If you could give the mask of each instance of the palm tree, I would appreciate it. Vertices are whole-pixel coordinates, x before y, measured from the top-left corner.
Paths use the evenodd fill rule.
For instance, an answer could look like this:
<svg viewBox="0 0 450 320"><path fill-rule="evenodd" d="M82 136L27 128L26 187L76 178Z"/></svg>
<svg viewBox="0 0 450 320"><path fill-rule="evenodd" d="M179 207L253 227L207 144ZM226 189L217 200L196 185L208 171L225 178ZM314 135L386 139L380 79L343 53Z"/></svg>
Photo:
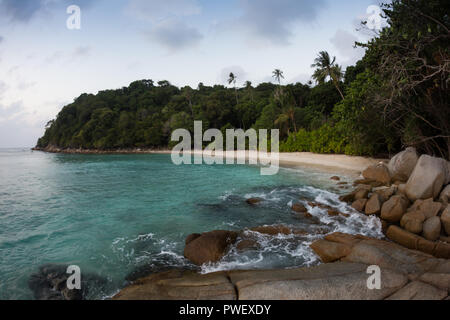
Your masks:
<svg viewBox="0 0 450 320"><path fill-rule="evenodd" d="M284 79L283 71L282 71L279 69L275 69L272 74L274 75L272 77L276 79L278 82L281 87L281 79Z"/></svg>
<svg viewBox="0 0 450 320"><path fill-rule="evenodd" d="M250 95L252 103L254 101L253 92L252 82L250 81L246 81L245 84L245 88L248 94Z"/></svg>
<svg viewBox="0 0 450 320"><path fill-rule="evenodd" d="M238 104L238 98L236 85L237 77L234 73L231 72L229 76L228 82L231 86L232 83L234 85L236 100L236 104Z"/></svg>
<svg viewBox="0 0 450 320"><path fill-rule="evenodd" d="M324 83L328 76L332 80L336 88L343 99L345 98L339 86L339 84L343 76L342 68L339 65L335 64L336 60L336 57L331 58L328 52L322 50L318 55L318 57L313 61L316 62L310 66L316 69L312 77L319 83Z"/></svg>

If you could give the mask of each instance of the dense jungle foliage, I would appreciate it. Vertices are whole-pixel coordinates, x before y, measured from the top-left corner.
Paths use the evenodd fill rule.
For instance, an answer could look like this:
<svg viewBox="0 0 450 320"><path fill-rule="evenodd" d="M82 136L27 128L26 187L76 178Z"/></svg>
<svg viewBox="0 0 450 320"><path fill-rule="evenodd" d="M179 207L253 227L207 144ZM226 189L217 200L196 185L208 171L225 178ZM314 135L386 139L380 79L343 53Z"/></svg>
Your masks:
<svg viewBox="0 0 450 320"><path fill-rule="evenodd" d="M229 87L218 85L211 87L200 83L196 89L188 87L178 88L165 81L155 83L151 80L136 81L121 89L101 91L97 95L83 94L62 109L55 120L49 122L44 136L36 144L42 149L50 145L65 148L106 149L129 148L164 148L169 146L171 131L180 128L193 129L193 120L203 120L203 128L280 129L281 152L309 151L319 153L343 153L351 155L384 155L395 152L407 146L415 146L422 152L447 157L450 153L449 77L450 65L450 0L396 0L382 7L388 26L379 32L367 43L355 44L367 48L364 58L344 71L327 52L320 52L312 66L316 69L313 78L317 83L283 85L283 71L277 69L272 73L276 84L264 83L254 86L248 80L244 87L236 87L237 78L230 73ZM362 22L362 28L367 27L367 22Z"/></svg>

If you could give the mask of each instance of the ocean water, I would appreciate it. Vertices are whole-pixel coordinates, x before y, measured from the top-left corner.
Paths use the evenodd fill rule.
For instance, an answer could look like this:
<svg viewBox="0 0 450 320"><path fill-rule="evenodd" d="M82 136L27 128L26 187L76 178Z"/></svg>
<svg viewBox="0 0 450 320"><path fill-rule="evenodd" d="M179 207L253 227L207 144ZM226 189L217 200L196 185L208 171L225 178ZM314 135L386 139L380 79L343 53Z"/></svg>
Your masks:
<svg viewBox="0 0 450 320"><path fill-rule="evenodd" d="M205 273L221 270L246 269L289 268L313 265L320 263L309 247L310 243L324 234L337 231L381 237L381 226L378 219L362 215L338 201L338 194L346 191L337 188L336 182L330 180L331 172L305 168L282 168L276 176L261 176L259 167L236 165L189 165L173 166L169 155L75 155L49 154L22 149L0 149L0 299L33 299L33 294L28 285L30 275L37 272L40 266L47 264L78 265L83 273L95 274L105 279L101 286L90 288L88 299L104 299L114 294L127 283L127 278L139 271L156 271L171 267L196 268L183 258L184 240L189 234L215 230L242 230L256 226L284 224L309 231L305 236L283 236L273 237L251 234L261 245L260 249L239 253L234 247L220 263L202 266L198 271ZM350 217L329 217L325 210L316 208L309 210L319 223L300 219L291 212L290 207L294 202L305 204L309 201L318 201L350 214ZM251 197L260 197L265 200L255 208L244 202ZM350 181L356 177L341 172L343 181Z"/></svg>

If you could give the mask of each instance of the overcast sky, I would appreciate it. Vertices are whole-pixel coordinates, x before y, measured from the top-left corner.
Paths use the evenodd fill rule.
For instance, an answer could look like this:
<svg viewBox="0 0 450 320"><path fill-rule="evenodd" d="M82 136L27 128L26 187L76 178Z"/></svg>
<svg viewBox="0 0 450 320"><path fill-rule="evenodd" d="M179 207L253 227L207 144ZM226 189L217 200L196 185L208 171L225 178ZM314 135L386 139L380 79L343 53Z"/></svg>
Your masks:
<svg viewBox="0 0 450 320"><path fill-rule="evenodd" d="M238 75L238 85L248 80L256 84L271 80L271 72L276 68L283 70L287 82L307 82L312 72L310 66L319 51L326 50L336 57L339 64L346 66L355 62L364 54L362 50L353 48L354 41L367 39L367 35L356 30L359 22L367 16L367 8L378 1L360 0L105 0L0 0L0 147L32 147L43 133L45 124L56 116L60 109L82 93L96 93L100 90L119 88L139 79L168 80L175 85L196 87L200 81L207 85L224 84L230 71ZM74 4L81 8L81 30L70 30L66 27L67 7Z"/></svg>

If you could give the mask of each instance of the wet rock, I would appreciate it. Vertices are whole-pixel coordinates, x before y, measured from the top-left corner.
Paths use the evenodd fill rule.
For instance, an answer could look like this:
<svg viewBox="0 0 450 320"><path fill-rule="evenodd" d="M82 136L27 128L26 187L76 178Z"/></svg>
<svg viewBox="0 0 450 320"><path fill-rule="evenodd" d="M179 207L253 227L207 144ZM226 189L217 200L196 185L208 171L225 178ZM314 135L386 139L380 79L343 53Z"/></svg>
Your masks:
<svg viewBox="0 0 450 320"><path fill-rule="evenodd" d="M409 178L415 167L417 163L419 158L415 148L410 147L394 156L390 161L387 167L391 176L393 180L398 180L402 182L406 182Z"/></svg>
<svg viewBox="0 0 450 320"><path fill-rule="evenodd" d="M423 225L426 218L420 211L413 211L406 213L402 218L400 224L404 229L410 232L415 234L419 234L422 233L423 229Z"/></svg>
<svg viewBox="0 0 450 320"><path fill-rule="evenodd" d="M354 201L354 197L355 195L352 191L352 193L344 195L339 197L339 200L342 202L349 203Z"/></svg>
<svg viewBox="0 0 450 320"><path fill-rule="evenodd" d="M422 155L419 159L417 164L412 173L406 185L406 194L411 201L414 201L418 199L426 199L431 198L435 199L438 197L447 178L448 172L448 164L444 159L432 157L427 155Z"/></svg>
<svg viewBox="0 0 450 320"><path fill-rule="evenodd" d="M251 227L250 231L259 233L265 235L275 236L280 235L292 235L290 234L299 235L303 235L307 234L307 232L303 230L293 229L289 227L281 225L276 225L274 226L263 226L252 228Z"/></svg>
<svg viewBox="0 0 450 320"><path fill-rule="evenodd" d="M356 210L361 212L364 211L365 208L368 200L366 199L360 199L353 202L352 207Z"/></svg>
<svg viewBox="0 0 450 320"><path fill-rule="evenodd" d="M185 245L187 245L191 242L200 237L201 237L201 234L199 234L195 233L195 234L188 235L185 241Z"/></svg>
<svg viewBox="0 0 450 320"><path fill-rule="evenodd" d="M105 278L89 273L88 274L81 272L81 290L74 289L70 291L67 287L67 280L72 275L67 273L68 265L51 264L47 264L40 267L38 272L31 275L28 281L28 286L33 292L35 300L82 300L88 298L89 292L95 289L100 290L106 285L107 281Z"/></svg>
<svg viewBox="0 0 450 320"><path fill-rule="evenodd" d="M251 199L247 199L246 202L249 205L256 205L262 202L264 200L260 198L249 198Z"/></svg>
<svg viewBox="0 0 450 320"><path fill-rule="evenodd" d="M355 192L354 199L357 200L363 199L367 199L368 195L370 191L371 190L369 190L365 188L358 188Z"/></svg>
<svg viewBox="0 0 450 320"><path fill-rule="evenodd" d="M441 232L441 221L439 217L435 216L428 219L424 222L423 227L423 234L424 238L431 241L435 241L439 239Z"/></svg>
<svg viewBox="0 0 450 320"><path fill-rule="evenodd" d="M236 247L238 251L245 251L259 248L259 245L257 241L248 239L247 240L243 240L239 242L236 246Z"/></svg>
<svg viewBox="0 0 450 320"><path fill-rule="evenodd" d="M307 212L307 208L304 205L300 204L296 203L298 204L293 204L291 208L294 212L300 213L304 213Z"/></svg>
<svg viewBox="0 0 450 320"><path fill-rule="evenodd" d="M320 258L323 263L329 263L334 262L346 256L350 253L352 248L350 245L342 243L333 242L325 240L319 240L310 245L310 246L314 251Z"/></svg>
<svg viewBox="0 0 450 320"><path fill-rule="evenodd" d="M365 213L368 215L379 215L381 212L381 202L379 194L375 193L370 197L365 207Z"/></svg>
<svg viewBox="0 0 450 320"><path fill-rule="evenodd" d="M343 213L333 209L328 209L327 212L328 216L333 217L341 216L345 217L349 217L351 215Z"/></svg>
<svg viewBox="0 0 450 320"><path fill-rule="evenodd" d="M374 180L383 184L384 185L386 185L390 183L391 179L388 168L384 164L380 163L381 164L374 165L369 167L361 173L365 179L369 179Z"/></svg>
<svg viewBox="0 0 450 320"><path fill-rule="evenodd" d="M336 176L334 176L329 179L336 181L340 181L341 180L340 177Z"/></svg>
<svg viewBox="0 0 450 320"><path fill-rule="evenodd" d="M204 233L201 236L190 242L185 247L184 252L184 256L193 263L197 265L202 265L206 263L215 262L219 261L224 255L228 253L230 246L236 242L238 234L237 232L229 231L218 230L210 232Z"/></svg>
<svg viewBox="0 0 450 320"><path fill-rule="evenodd" d="M406 211L409 204L409 201L405 197L400 195L397 195L392 197L387 201L383 204L381 211L381 218L389 222L399 222Z"/></svg>

